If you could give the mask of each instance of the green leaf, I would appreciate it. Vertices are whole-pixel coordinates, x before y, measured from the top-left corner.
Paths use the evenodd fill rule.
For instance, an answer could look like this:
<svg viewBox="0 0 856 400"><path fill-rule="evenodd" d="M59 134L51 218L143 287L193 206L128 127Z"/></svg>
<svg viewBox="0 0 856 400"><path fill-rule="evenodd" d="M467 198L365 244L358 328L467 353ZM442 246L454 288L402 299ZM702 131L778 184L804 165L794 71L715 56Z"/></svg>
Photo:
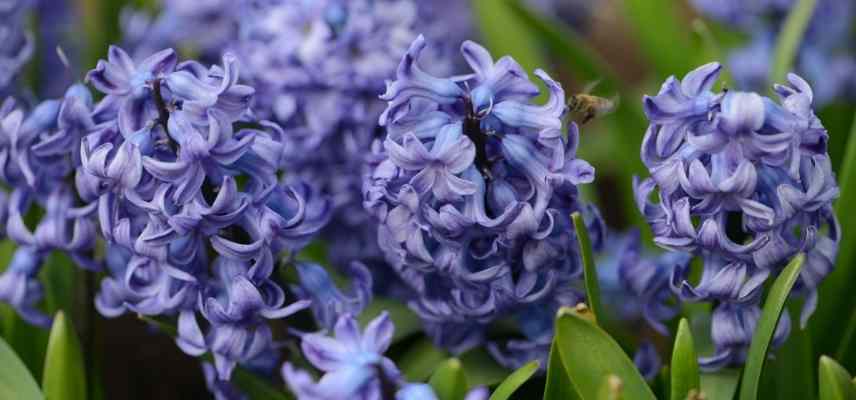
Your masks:
<svg viewBox="0 0 856 400"><path fill-rule="evenodd" d="M0 370L0 398L5 399L28 400L40 400L44 398L36 382L23 363L9 346L5 340L0 339L0 366L2 366L2 370Z"/></svg>
<svg viewBox="0 0 856 400"><path fill-rule="evenodd" d="M462 368L461 361L456 358L451 358L439 366L430 379L429 383L434 389L439 400L463 400L468 390L466 377Z"/></svg>
<svg viewBox="0 0 856 400"><path fill-rule="evenodd" d="M535 374L540 366L540 364L537 360L533 360L515 371L504 380L496 389L491 396L489 400L505 400L510 399L512 394L521 386Z"/></svg>
<svg viewBox="0 0 856 400"><path fill-rule="evenodd" d="M623 398L623 381L618 376L610 374L604 380L599 390L597 400L619 400Z"/></svg>
<svg viewBox="0 0 856 400"><path fill-rule="evenodd" d="M701 374L700 378L701 390L707 400L732 400L737 388L740 376L740 371L736 369L723 369L719 371Z"/></svg>
<svg viewBox="0 0 856 400"><path fill-rule="evenodd" d="M826 356L820 356L818 373L819 383L819 400L853 400L856 396L856 390L852 383L850 374L839 364L834 360Z"/></svg>
<svg viewBox="0 0 856 400"><path fill-rule="evenodd" d="M579 398L574 390L564 366L558 348L557 339L555 336L551 345L548 362L546 381L543 400L575 400Z"/></svg>
<svg viewBox="0 0 856 400"><path fill-rule="evenodd" d="M600 292L596 267L594 261L591 243L586 226L579 212L574 212L571 216L575 230L579 243L584 269L584 275L587 304L591 309L596 320L605 318L606 314L604 313L601 301Z"/></svg>
<svg viewBox="0 0 856 400"><path fill-rule="evenodd" d="M691 390L700 388L699 368L692 335L687 319L682 318L679 323L671 360L671 399L683 399L687 397Z"/></svg>
<svg viewBox="0 0 856 400"><path fill-rule="evenodd" d="M780 398L784 397L809 400L815 398L817 394L816 384L815 359L812 349L812 345L807 330L801 329L798 324L794 324L786 341L781 347L777 349L775 357L767 360L762 377L762 382L760 398ZM801 303L792 300L788 306L792 321L798 321L801 310Z"/></svg>
<svg viewBox="0 0 856 400"><path fill-rule="evenodd" d="M395 328L392 343L396 343L401 340L419 331L422 326L421 322L417 315L401 302L381 297L375 297L369 305L363 310L358 318L361 326L365 326L370 321L378 316L382 311L387 311L390 319L394 324Z"/></svg>
<svg viewBox="0 0 856 400"><path fill-rule="evenodd" d="M851 295L852 284L856 279L856 233L844 234L839 245L836 266L821 286L818 311L814 319L818 339L827 338L837 330L841 323L843 310L853 310L855 298ZM851 208L856 202L856 119L854 119L847 145L842 167L839 172L840 196L835 205L836 214L842 227L856 227L856 215ZM856 362L850 364L847 360L854 360L856 357L850 357L856 337L856 312L844 313L847 321L843 336L837 347L833 344L836 358L843 361L848 368L856 368ZM818 351L826 351L829 346L819 346Z"/></svg>
<svg viewBox="0 0 856 400"><path fill-rule="evenodd" d="M430 376L437 366L450 356L447 352L437 347L429 339L423 338L410 346L404 354L396 360L399 368L408 381L424 381Z"/></svg>
<svg viewBox="0 0 856 400"><path fill-rule="evenodd" d="M233 381L238 388L252 400L289 400L294 397L283 391L275 389L270 383L243 369L237 367L233 374Z"/></svg>
<svg viewBox="0 0 856 400"><path fill-rule="evenodd" d="M613 339L597 325L575 314L574 309L562 308L559 312L556 329L557 343L563 365L576 392L583 400L597 399L600 387L605 378L611 374L615 375L623 381L625 398L634 399L656 399L653 393L630 359Z"/></svg>
<svg viewBox="0 0 856 400"><path fill-rule="evenodd" d="M805 256L801 253L794 257L773 284L768 294L749 349L742 379L739 399L744 400L752 400L757 399L759 383L763 367L767 357L767 352L782 312L791 290L799 275Z"/></svg>
<svg viewBox="0 0 856 400"><path fill-rule="evenodd" d="M61 310L55 315L49 338L46 357L42 379L42 387L47 398L53 400L85 400L87 395L86 386L85 366L79 341L71 322Z"/></svg>
<svg viewBox="0 0 856 400"><path fill-rule="evenodd" d="M806 30L816 7L817 0L799 0L792 9L779 33L777 41L770 73L771 82L775 82L780 83L785 81L787 73L791 71L796 55Z"/></svg>

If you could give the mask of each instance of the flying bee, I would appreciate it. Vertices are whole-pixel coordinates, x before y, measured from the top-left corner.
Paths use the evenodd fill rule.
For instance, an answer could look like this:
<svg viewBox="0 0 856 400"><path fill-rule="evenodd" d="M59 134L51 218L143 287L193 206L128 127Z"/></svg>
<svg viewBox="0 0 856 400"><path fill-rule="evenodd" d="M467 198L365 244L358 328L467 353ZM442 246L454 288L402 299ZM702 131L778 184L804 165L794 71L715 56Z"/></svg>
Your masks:
<svg viewBox="0 0 856 400"><path fill-rule="evenodd" d="M611 113L617 108L619 100L617 95L609 99L592 95L588 93L596 86L598 81L586 86L583 93L573 95L569 98L567 106L574 119L579 120L581 125L585 124L595 118Z"/></svg>

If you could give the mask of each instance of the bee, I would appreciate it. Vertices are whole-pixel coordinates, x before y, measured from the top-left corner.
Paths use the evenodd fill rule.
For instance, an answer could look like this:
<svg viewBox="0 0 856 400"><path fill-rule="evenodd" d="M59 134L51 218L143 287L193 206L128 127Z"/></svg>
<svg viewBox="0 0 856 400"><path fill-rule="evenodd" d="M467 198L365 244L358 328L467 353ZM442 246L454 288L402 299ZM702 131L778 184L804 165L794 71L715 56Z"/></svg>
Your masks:
<svg viewBox="0 0 856 400"><path fill-rule="evenodd" d="M617 108L619 100L617 95L609 99L592 95L588 93L597 85L597 82L589 85L585 88L583 93L573 95L569 98L567 106L574 119L579 120L581 125L585 124L595 118L611 113Z"/></svg>

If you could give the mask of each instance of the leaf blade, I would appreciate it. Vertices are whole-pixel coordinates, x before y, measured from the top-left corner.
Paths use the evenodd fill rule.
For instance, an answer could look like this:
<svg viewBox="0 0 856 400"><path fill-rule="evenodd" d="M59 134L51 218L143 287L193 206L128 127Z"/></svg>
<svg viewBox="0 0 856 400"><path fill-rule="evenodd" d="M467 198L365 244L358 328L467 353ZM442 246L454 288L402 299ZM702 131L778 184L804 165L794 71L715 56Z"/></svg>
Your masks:
<svg viewBox="0 0 856 400"><path fill-rule="evenodd" d="M467 391L467 382L462 368L461 361L456 358L451 358L439 366L430 379L429 383L434 389L439 400L463 400Z"/></svg>
<svg viewBox="0 0 856 400"><path fill-rule="evenodd" d="M735 369L725 369L711 373L705 373L701 374L700 379L701 390L708 400L732 400L737 388L740 376L740 371Z"/></svg>
<svg viewBox="0 0 856 400"><path fill-rule="evenodd" d="M804 254L800 253L792 259L772 285L764 305L763 310L751 342L742 378L739 399L744 400L753 400L757 398L759 383L769 347L771 343L780 317L790 292L798 277L805 258Z"/></svg>
<svg viewBox="0 0 856 400"><path fill-rule="evenodd" d="M518 369L508 376L496 389L490 397L490 400L505 400L510 399L512 394L521 386L535 374L540 366L540 362L537 360L533 360Z"/></svg>
<svg viewBox="0 0 856 400"><path fill-rule="evenodd" d="M40 400L44 398L35 380L25 366L5 340L0 337L0 363L3 367L3 371L0 375L0 398L27 400Z"/></svg>
<svg viewBox="0 0 856 400"><path fill-rule="evenodd" d="M830 357L824 356L820 357L818 372L819 388L819 400L852 400L856 395L856 390L851 382L851 376L843 367Z"/></svg>
<svg viewBox="0 0 856 400"><path fill-rule="evenodd" d="M49 337L42 379L42 387L47 398L54 400L85 400L87 395L86 386L85 366L79 341L70 320L66 317L64 312L60 311L56 313Z"/></svg>
<svg viewBox="0 0 856 400"><path fill-rule="evenodd" d="M558 350L556 337L554 336L551 346L548 361L547 373L543 400L575 400L580 399L574 390L561 359L561 355Z"/></svg>
<svg viewBox="0 0 856 400"><path fill-rule="evenodd" d="M653 393L630 359L616 342L608 334L595 324L575 314L572 309L564 308L559 311L556 330L558 347L564 367L573 386L583 400L596 399L603 381L611 374L620 378L623 383L623 392L627 398L640 399L656 399Z"/></svg>
<svg viewBox="0 0 856 400"><path fill-rule="evenodd" d="M692 389L700 389L700 378L699 367L692 334L687 320L683 317L680 321L675 339L671 362L671 372L670 387L671 399L685 399Z"/></svg>
<svg viewBox="0 0 856 400"><path fill-rule="evenodd" d="M571 216L580 247L584 270L584 278L588 305L591 309L596 321L600 320L602 324L605 315L601 301L600 290L596 268L594 261L592 247L586 226L579 212L574 212Z"/></svg>

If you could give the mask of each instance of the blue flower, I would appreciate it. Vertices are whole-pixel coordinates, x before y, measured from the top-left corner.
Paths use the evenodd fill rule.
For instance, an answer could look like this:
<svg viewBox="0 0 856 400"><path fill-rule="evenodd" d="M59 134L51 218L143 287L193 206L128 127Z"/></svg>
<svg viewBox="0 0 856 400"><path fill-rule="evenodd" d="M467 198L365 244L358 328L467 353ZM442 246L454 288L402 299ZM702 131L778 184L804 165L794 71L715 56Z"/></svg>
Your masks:
<svg viewBox="0 0 856 400"><path fill-rule="evenodd" d="M378 242L386 258L401 279L414 290L409 305L424 319L426 330L436 343L457 353L484 342L486 328L498 318L541 307L547 309L576 304L581 297L568 290L580 276L582 269L569 215L577 210L584 214L594 234L598 212L579 203L576 185L592 182L595 170L586 162L576 158L577 128L573 123L563 135L564 90L540 69L534 73L545 83L550 95L545 105L531 103L539 89L511 56L495 60L484 48L468 40L460 48L473 74L443 79L429 74L421 66L427 47L424 37L417 38L401 61L394 81L389 81L383 98L389 105L379 119L387 131L382 145L375 146L364 182L364 206L379 220ZM543 345L553 334L549 327L542 329L523 329L527 343L508 343L509 349L530 356L536 353L547 354ZM523 360L521 355L508 354L496 343L495 355L511 364Z"/></svg>
<svg viewBox="0 0 856 400"><path fill-rule="evenodd" d="M372 299L372 276L366 267L358 262L353 262L348 272L352 279L352 287L348 294L343 293L337 288L324 268L314 263L299 262L296 266L300 281L300 285L293 285L291 288L298 298L312 301L311 309L318 325L324 329L332 329L339 318L342 314L358 315Z"/></svg>
<svg viewBox="0 0 856 400"><path fill-rule="evenodd" d="M175 340L181 349L190 355L200 355L210 350L214 357L218 378L227 381L237 363L247 361L257 356L271 345L272 334L269 326L262 320L283 318L309 306L309 301L300 301L284 306L285 296L281 289L272 282L253 283L239 272L245 268L243 264L220 258L215 265L221 275L222 288L200 299L200 312L210 325L207 334L203 335L193 311L183 311L179 317L179 337Z"/></svg>
<svg viewBox="0 0 856 400"><path fill-rule="evenodd" d="M400 384L401 375L392 360L383 356L390 344L394 327L385 311L368 324L362 333L353 317L347 314L340 317L334 328L335 338L319 334L307 334L302 336L301 347L304 355L311 364L322 371L325 375L315 383L306 371L298 370L288 361L283 365L282 372L284 380L299 399L310 399L327 400L348 398L371 400L381 399L383 394L394 390Z"/></svg>
<svg viewBox="0 0 856 400"><path fill-rule="evenodd" d="M635 183L637 204L653 229L656 244L669 250L691 253L703 257L704 268L700 282L694 286L688 282L688 264L679 264L672 274L670 286L684 301L716 301L721 303L720 322L713 332L723 338L730 335L723 327L739 326L749 331L745 336L751 337L750 311L759 304L764 283L776 274L789 259L801 252L810 255L795 291L806 297L801 319L803 326L816 306L816 288L822 278L830 271L841 233L831 207L839 191L826 148L828 133L813 111L814 91L800 76L792 74L787 77L790 84L774 86L781 102L750 92L728 91L724 93L705 92L702 97L676 96L674 90L663 91L656 97L646 97L646 112L651 123L643 141L642 158L653 176ZM742 362L748 341L715 340L717 347L716 358L708 363L711 368ZM719 65L709 64L689 74L682 84L705 81L706 90L712 87ZM686 128L677 136L670 127L676 121ZM662 112L666 110L696 110L673 115ZM677 87L677 80L670 78L664 86ZM655 203L649 197L656 191L659 201Z"/></svg>

